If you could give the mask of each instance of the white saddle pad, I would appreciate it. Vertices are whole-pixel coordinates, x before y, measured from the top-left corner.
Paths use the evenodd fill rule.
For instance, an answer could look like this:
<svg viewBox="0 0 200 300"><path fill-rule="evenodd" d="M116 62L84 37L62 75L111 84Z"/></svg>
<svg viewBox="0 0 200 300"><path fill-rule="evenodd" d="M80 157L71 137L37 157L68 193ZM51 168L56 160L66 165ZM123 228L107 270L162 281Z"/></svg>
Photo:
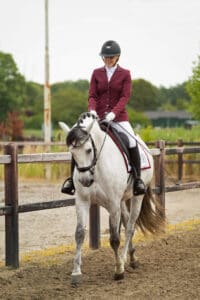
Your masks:
<svg viewBox="0 0 200 300"><path fill-rule="evenodd" d="M148 156L148 150L142 146L140 145L139 144L139 148L141 163L141 168L142 170L147 169L151 167L150 162Z"/></svg>

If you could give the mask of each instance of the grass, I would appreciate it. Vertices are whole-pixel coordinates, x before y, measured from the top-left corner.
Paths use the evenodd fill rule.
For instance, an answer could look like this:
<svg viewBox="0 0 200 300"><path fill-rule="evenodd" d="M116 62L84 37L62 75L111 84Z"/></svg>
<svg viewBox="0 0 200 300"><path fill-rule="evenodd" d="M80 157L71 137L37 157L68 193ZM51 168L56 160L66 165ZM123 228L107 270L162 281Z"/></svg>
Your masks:
<svg viewBox="0 0 200 300"><path fill-rule="evenodd" d="M200 126L196 126L191 129L191 130L183 128L184 127L172 128L154 128L150 126L148 127L137 131L145 142L151 142L159 140L164 140L170 142L177 142L178 139L182 139L185 142L200 142Z"/></svg>
<svg viewBox="0 0 200 300"><path fill-rule="evenodd" d="M51 163L47 164L43 163L24 163L22 164L18 164L18 172L20 179L25 180L30 179L34 179L38 180L47 178L46 177L46 166L49 165L50 167L50 172L49 172L51 175L49 179L53 181L65 178L69 176L70 172L70 164L68 163ZM42 146L31 146L29 145L23 148L23 154L29 154L42 153L47 152L45 148ZM48 152L63 152L67 151L67 150L66 146L58 146L54 145L56 146L51 146ZM4 166L2 163L0 166L0 180L4 180Z"/></svg>

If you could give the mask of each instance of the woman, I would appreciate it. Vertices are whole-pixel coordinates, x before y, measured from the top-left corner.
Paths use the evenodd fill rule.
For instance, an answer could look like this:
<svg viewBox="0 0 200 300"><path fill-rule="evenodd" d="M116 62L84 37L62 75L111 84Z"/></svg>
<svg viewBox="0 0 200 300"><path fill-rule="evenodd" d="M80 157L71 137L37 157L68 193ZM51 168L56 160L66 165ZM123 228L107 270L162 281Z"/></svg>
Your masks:
<svg viewBox="0 0 200 300"><path fill-rule="evenodd" d="M113 121L112 124L116 129L117 131L125 133L129 141L129 150L130 154L132 171L134 178L134 194L137 195L144 194L146 190L145 186L140 177L141 173L140 168L140 157L137 142L134 137L134 133L128 119L128 114L125 107L131 95L131 78L130 71L122 68L117 64L121 53L121 49L117 42L110 40L104 43L101 49L100 55L104 61L104 66L94 70L90 82L88 104L88 110L101 119L104 119L109 122ZM74 194L75 190L71 176L64 183L62 189L62 193ZM74 167L74 163L72 159L72 174Z"/></svg>

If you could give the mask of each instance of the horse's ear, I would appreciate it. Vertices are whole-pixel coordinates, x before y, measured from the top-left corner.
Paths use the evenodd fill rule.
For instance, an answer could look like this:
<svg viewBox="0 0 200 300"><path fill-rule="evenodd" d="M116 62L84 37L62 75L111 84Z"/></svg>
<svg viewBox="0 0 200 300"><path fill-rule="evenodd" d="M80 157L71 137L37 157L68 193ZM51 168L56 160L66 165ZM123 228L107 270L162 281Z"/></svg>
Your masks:
<svg viewBox="0 0 200 300"><path fill-rule="evenodd" d="M59 121L61 122L58 122L59 125L63 131L67 134L69 133L70 129L66 123Z"/></svg>

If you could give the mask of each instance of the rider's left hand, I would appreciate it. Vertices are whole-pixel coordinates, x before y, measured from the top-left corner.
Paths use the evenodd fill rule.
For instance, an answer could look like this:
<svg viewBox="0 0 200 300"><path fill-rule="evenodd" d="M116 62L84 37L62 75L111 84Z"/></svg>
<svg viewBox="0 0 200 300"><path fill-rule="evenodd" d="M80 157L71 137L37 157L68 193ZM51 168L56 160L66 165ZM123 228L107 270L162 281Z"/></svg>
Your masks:
<svg viewBox="0 0 200 300"><path fill-rule="evenodd" d="M111 112L109 112L105 117L106 121L108 121L109 122L114 120L115 118L115 113Z"/></svg>

